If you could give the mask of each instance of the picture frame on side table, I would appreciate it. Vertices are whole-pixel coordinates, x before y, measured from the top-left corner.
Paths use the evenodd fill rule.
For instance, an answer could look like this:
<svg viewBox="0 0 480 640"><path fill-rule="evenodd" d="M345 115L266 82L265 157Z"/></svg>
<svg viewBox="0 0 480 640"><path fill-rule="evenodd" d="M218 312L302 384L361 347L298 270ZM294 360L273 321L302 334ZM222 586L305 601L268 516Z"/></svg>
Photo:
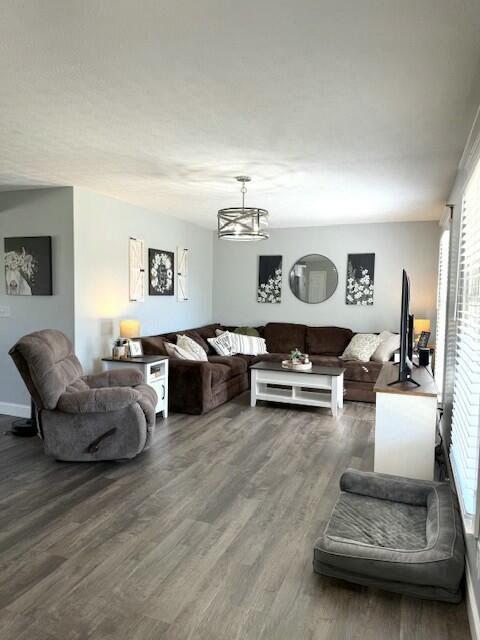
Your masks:
<svg viewBox="0 0 480 640"><path fill-rule="evenodd" d="M133 358L134 357L140 357L144 355L143 350L142 344L140 339L129 339L128 344L129 356Z"/></svg>

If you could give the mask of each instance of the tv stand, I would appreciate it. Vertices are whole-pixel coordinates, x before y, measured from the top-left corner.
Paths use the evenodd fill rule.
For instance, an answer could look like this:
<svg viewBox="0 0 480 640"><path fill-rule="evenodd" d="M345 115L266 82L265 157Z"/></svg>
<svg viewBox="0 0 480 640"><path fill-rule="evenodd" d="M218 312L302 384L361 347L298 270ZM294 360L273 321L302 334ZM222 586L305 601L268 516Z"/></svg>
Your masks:
<svg viewBox="0 0 480 640"><path fill-rule="evenodd" d="M437 409L437 390L434 380L424 367L415 371L416 380L409 378L403 382L398 380L398 370L393 363L384 363L374 388L376 395L376 413L374 459L374 471L376 472L426 480L433 480Z"/></svg>

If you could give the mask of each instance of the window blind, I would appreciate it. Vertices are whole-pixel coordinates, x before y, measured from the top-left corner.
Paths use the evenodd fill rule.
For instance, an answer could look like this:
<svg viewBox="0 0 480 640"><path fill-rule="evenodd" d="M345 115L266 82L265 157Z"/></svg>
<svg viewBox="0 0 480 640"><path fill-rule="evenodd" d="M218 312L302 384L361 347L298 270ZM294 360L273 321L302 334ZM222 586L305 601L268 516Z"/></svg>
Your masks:
<svg viewBox="0 0 480 640"><path fill-rule="evenodd" d="M453 394L451 456L452 466L458 491L464 512L473 517L476 511L479 457L480 397L480 163L478 163L464 193L461 224L456 314L457 330L457 341L455 361L455 377Z"/></svg>
<svg viewBox="0 0 480 640"><path fill-rule="evenodd" d="M450 231L446 228L442 233L439 246L438 274L436 328L435 367L435 380L439 393L439 401L442 402L442 397L444 377L445 346L446 340L447 308L448 280L449 248Z"/></svg>

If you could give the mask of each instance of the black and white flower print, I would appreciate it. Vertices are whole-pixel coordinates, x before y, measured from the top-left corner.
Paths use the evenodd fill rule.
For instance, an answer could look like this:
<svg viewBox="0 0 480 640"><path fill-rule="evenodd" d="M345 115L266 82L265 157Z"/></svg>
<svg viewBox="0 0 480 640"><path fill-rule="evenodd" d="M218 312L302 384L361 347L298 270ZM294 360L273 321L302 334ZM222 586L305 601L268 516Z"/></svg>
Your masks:
<svg viewBox="0 0 480 640"><path fill-rule="evenodd" d="M375 254L349 254L347 265L346 296L346 305L371 306L374 302L374 274Z"/></svg>

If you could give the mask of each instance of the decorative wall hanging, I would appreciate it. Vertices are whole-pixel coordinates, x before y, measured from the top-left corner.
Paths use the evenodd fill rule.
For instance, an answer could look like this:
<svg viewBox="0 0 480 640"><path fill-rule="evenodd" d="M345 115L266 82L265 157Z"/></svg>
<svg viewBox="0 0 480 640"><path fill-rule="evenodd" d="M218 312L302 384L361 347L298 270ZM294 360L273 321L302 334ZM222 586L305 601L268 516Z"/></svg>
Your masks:
<svg viewBox="0 0 480 640"><path fill-rule="evenodd" d="M144 241L142 240L131 237L129 240L129 297L130 301L144 302L145 298L145 268L144 245Z"/></svg>
<svg viewBox="0 0 480 640"><path fill-rule="evenodd" d="M174 295L174 253L166 251L153 249L149 249L149 295L160 295L167 296Z"/></svg>
<svg viewBox="0 0 480 640"><path fill-rule="evenodd" d="M42 236L38 237L13 237L4 239L6 292L9 295L35 296L46 295L52 295L52 261L51 236Z"/></svg>
<svg viewBox="0 0 480 640"><path fill-rule="evenodd" d="M282 277L282 256L268 256L259 256L258 269L258 279L257 302L262 303L281 303Z"/></svg>
<svg viewBox="0 0 480 640"><path fill-rule="evenodd" d="M323 302L331 297L336 290L338 283L338 272L333 262L325 256L318 254L308 254L297 260L290 270L289 279L290 288L293 294L301 301L310 304L315 304Z"/></svg>
<svg viewBox="0 0 480 640"><path fill-rule="evenodd" d="M177 301L182 302L188 300L188 249L177 247Z"/></svg>
<svg viewBox="0 0 480 640"><path fill-rule="evenodd" d="M371 306L374 302L374 285L375 255L373 252L368 254L348 254L347 265L346 294L346 305Z"/></svg>

